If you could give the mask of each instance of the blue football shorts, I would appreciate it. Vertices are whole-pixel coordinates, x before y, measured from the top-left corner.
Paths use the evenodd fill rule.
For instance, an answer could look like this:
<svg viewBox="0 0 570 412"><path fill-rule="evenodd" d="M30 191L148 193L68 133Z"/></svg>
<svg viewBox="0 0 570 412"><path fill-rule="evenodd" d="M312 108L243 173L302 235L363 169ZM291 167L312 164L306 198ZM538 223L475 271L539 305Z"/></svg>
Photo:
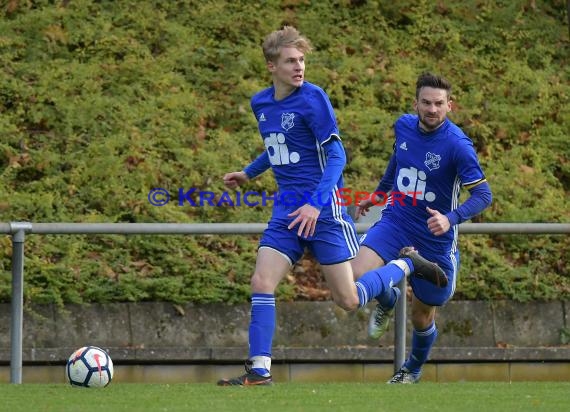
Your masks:
<svg viewBox="0 0 570 412"><path fill-rule="evenodd" d="M350 216L344 214L342 219L327 218L323 219L318 219L314 235L307 238L297 236L298 225L291 229L287 227L293 219L272 218L269 223L260 240L259 247L269 247L287 256L292 264L296 263L303 255L307 248L321 265L332 265L353 259L358 252L359 244L355 226Z"/></svg>
<svg viewBox="0 0 570 412"><path fill-rule="evenodd" d="M380 220L375 223L360 239L360 244L373 250L387 263L398 258L399 252L403 247L412 246L425 258L438 264L445 272L448 278L448 284L446 288L440 288L425 280L412 276L408 277L408 282L411 286L415 296L423 303L432 306L441 306L451 299L455 291L456 283L456 276L460 263L458 252L436 250L428 244L418 240L413 228L408 228L384 215Z"/></svg>

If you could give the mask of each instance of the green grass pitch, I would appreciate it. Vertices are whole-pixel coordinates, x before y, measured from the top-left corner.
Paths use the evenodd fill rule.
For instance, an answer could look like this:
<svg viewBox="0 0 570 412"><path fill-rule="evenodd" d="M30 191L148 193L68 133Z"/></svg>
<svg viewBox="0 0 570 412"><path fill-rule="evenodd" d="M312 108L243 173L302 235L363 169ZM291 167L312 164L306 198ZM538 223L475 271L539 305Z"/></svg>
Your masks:
<svg viewBox="0 0 570 412"><path fill-rule="evenodd" d="M48 412L87 411L131 411L135 412L154 411L172 412L177 411L254 412L259 411L351 411L412 411L416 412L425 411L475 411L479 412L500 411L557 411L570 410L570 382L519 382L515 383L493 382L435 383L426 382L415 385L389 385L381 383L279 383L269 387L218 387L213 384L198 383L188 384L158 384L112 383L104 389L75 388L64 384L0 384L1 410L13 412L42 411Z"/></svg>

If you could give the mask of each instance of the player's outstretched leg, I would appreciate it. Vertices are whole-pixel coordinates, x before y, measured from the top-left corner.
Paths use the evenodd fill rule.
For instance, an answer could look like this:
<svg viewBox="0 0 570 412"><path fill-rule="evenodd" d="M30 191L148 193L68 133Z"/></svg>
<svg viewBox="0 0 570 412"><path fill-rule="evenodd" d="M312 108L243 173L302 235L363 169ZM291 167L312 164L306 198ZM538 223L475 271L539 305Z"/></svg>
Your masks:
<svg viewBox="0 0 570 412"><path fill-rule="evenodd" d="M421 256L413 247L405 247L400 251L399 258L409 258L414 266L414 269L409 276L414 276L428 281L442 288L446 287L448 283L448 279L444 272L436 263L429 261Z"/></svg>
<svg viewBox="0 0 570 412"><path fill-rule="evenodd" d="M242 375L235 378L226 379L222 379L217 382L217 386L245 386L268 385L272 385L272 376L262 376L256 373L251 370L253 365L252 361L248 359L245 363L245 369L246 373Z"/></svg>

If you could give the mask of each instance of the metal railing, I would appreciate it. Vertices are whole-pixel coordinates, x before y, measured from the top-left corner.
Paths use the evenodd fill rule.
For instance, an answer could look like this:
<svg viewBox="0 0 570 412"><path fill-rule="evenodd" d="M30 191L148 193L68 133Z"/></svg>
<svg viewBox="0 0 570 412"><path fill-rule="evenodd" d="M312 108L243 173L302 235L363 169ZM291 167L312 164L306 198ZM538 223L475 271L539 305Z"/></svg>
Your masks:
<svg viewBox="0 0 570 412"><path fill-rule="evenodd" d="M135 235L190 235L213 234L227 235L238 234L261 234L268 225L259 223L218 223L196 224L160 223L45 223L12 222L8 223L0 223L0 233L11 235L12 241L12 289L11 312L11 383L22 384L23 322L24 243L27 234L45 235L50 234L79 234L108 235L112 234ZM466 234L570 234L570 224L560 223L464 223L459 226L459 233ZM401 297L396 306L395 323L395 337L394 370L398 369L403 364L406 346L406 294L402 293ZM357 233L363 233L370 227L371 223L356 223ZM398 285L405 291L405 279Z"/></svg>

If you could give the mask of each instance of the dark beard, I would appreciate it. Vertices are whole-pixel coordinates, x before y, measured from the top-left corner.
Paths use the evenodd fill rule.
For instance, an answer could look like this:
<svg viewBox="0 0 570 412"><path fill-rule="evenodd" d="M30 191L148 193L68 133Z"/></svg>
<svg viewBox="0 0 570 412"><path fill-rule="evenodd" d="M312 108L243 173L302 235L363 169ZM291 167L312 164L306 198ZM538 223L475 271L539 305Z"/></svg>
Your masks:
<svg viewBox="0 0 570 412"><path fill-rule="evenodd" d="M433 126L433 127L427 124L423 121L423 117L420 116L419 119L419 126L422 130L427 132L431 132L437 129L443 124L445 119L439 123L435 126Z"/></svg>

